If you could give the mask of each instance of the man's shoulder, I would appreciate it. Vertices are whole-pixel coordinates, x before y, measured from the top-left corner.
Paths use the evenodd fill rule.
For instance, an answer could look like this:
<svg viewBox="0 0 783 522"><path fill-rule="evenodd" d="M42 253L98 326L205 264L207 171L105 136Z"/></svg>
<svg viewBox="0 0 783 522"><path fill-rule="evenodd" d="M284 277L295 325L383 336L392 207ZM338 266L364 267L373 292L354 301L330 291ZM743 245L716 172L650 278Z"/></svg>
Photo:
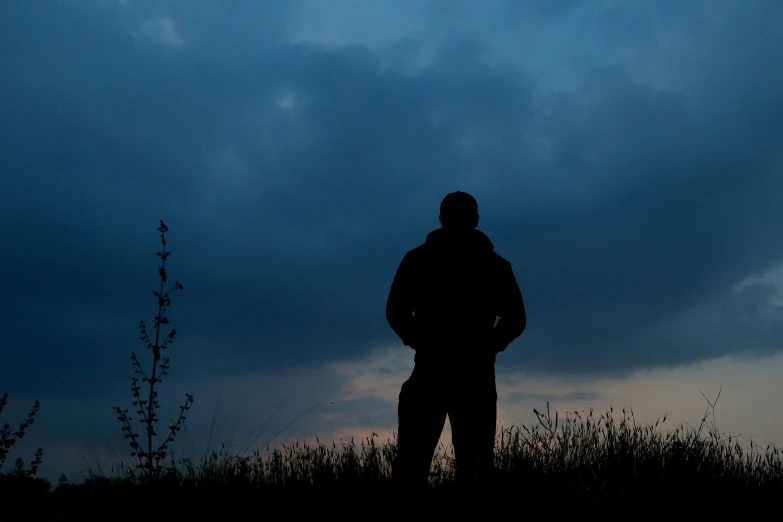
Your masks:
<svg viewBox="0 0 783 522"><path fill-rule="evenodd" d="M404 257L409 260L414 260L420 258L428 253L430 245L423 243L418 246L410 250L406 253Z"/></svg>
<svg viewBox="0 0 783 522"><path fill-rule="evenodd" d="M511 263L505 258L495 251L493 250L490 257L494 263L495 263L500 267L506 268L511 266Z"/></svg>

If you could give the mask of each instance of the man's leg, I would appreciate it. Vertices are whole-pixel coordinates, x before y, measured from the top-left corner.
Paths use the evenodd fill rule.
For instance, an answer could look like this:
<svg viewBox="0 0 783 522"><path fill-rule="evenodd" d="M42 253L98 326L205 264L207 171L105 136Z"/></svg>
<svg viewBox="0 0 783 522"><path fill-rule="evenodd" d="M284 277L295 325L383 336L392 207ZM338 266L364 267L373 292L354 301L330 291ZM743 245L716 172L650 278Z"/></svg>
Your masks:
<svg viewBox="0 0 783 522"><path fill-rule="evenodd" d="M393 472L395 481L404 492L413 492L426 493L432 459L445 423L446 409L442 388L435 379L430 378L423 372L414 369L413 375L403 384L399 397L398 412L398 453Z"/></svg>
<svg viewBox="0 0 783 522"><path fill-rule="evenodd" d="M493 368L491 375L486 372L482 375L474 374L466 378L455 378L454 392L449 405L448 414L452 429L452 438L455 454L457 479L461 487L472 493L477 493L481 496L492 493L490 489L494 482L494 452L497 411L497 395Z"/></svg>

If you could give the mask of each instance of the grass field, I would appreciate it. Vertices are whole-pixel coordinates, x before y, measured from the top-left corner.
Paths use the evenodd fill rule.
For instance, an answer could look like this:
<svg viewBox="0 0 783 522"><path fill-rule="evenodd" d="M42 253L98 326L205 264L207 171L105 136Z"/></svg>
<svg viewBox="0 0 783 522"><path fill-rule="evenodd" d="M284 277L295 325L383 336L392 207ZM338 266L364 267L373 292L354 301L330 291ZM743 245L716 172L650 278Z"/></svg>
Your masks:
<svg viewBox="0 0 783 522"><path fill-rule="evenodd" d="M622 520L630 517L680 519L705 516L746 517L776 512L777 494L783 491L783 465L776 447L743 449L736 439L722 437L706 413L699 428L679 426L664 432L665 418L651 425L636 425L632 411L561 415L546 410L538 415L538 424L499 430L496 449L497 481L484 505L488 515L574 517L580 520ZM197 517L257 519L313 516L348 519L383 519L414 515L424 509L445 513L478 505L467 491L454 489L452 450L443 447L434 458L429 496L409 503L395 495L390 478L396 448L393 440L382 442L373 437L361 441L342 444L295 444L241 458L222 450L212 451L198 462L170 458L160 479L144 481L143 476L93 476L80 484L61 483L54 487L43 479L11 473L4 475L0 484L1 520L167 520Z"/></svg>

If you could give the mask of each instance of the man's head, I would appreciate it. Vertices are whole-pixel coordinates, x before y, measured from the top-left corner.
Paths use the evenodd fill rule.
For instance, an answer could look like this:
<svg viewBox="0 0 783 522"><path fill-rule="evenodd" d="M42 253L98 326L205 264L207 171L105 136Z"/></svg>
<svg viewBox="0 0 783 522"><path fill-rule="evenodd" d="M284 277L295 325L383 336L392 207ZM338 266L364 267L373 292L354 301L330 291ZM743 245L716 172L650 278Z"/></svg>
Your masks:
<svg viewBox="0 0 783 522"><path fill-rule="evenodd" d="M461 191L457 191L446 195L441 204L439 218L443 228L454 229L473 229L478 226L479 218L477 201L469 194Z"/></svg>

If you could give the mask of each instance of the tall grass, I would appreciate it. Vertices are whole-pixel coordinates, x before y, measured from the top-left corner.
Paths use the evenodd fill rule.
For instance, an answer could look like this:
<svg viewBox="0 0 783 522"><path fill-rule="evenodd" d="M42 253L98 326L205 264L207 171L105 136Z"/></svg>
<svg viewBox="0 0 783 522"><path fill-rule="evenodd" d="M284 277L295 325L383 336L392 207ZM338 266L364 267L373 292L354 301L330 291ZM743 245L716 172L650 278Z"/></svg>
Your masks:
<svg viewBox="0 0 783 522"><path fill-rule="evenodd" d="M665 417L651 424L637 423L632 409L616 412L611 408L603 414L567 412L536 411L537 423L498 430L495 455L497 475L490 506L493 514L520 515L549 512L552 517L578 516L580 520L619 520L634 516L663 516L676 519L717 515L749 517L773 508L783 483L783 462L777 447L743 449L738 438L722 436L714 424L714 401L697 429L683 424L664 432ZM335 513L347 519L388 515L401 505L390 482L391 466L396 454L396 440L381 441L374 434L363 439L338 442L293 443L278 449L257 450L246 456L236 455L222 447L206 454L199 460L171 459L174 472L150 485L119 478L93 477L81 485L62 485L50 495L50 505L61 505L70 498L69 516L81 516L89 506L97 514L120 502L136 502L142 498L161 506L159 514L195 515L217 509L220 516L281 510L290 516ZM452 502L464 500L466 491L455 490L452 447L440 446L433 459L430 494L438 510L448 510Z"/></svg>
<svg viewBox="0 0 783 522"><path fill-rule="evenodd" d="M519 516L548 511L552 517L578 516L580 520L619 520L634 516L663 516L676 519L717 515L749 517L773 508L783 483L783 462L777 447L743 449L737 437L721 435L714 422L714 401L697 428L682 424L669 431L662 430L667 418L648 424L637 423L632 409L616 412L611 408L603 414L567 412L536 411L537 423L498 430L495 455L496 486L491 503L492 512ZM389 514L401 503L390 484L391 466L396 454L396 440L381 441L374 434L364 439L338 442L295 442L276 449L257 450L243 457L220 447L197 460L170 458L172 472L151 483L116 477L91 477L80 485L63 483L56 489L40 495L35 505L53 519L57 513L74 520L111 511L119 505L154 504L157 509L143 517L148 520L177 516L196 516L216 509L222 517L244 513L260 515L273 510L293 515L335 513L349 519ZM453 448L441 445L433 459L430 494L443 510L466 493L454 490ZM117 513L111 520L132 518L130 511Z"/></svg>

